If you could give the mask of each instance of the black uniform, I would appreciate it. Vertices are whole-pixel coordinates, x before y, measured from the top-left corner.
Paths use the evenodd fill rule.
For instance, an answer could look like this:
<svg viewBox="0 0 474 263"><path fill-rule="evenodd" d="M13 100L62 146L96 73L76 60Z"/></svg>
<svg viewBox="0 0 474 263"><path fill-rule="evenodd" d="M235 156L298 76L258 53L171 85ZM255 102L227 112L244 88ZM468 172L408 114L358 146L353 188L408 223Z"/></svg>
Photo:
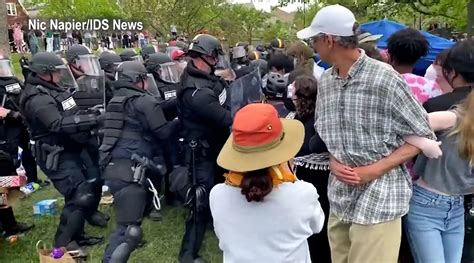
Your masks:
<svg viewBox="0 0 474 263"><path fill-rule="evenodd" d="M12 157L12 161L15 161L14 166L18 167L20 163L16 162L18 153L18 147L22 147L22 159L21 161L28 177L28 182L38 182L36 162L29 148L29 137L28 132L19 113L20 111L19 104L20 94L23 88L23 84L15 77L2 77L0 80L0 100L2 103L5 95L5 101L4 108L10 109L11 111L7 119L0 123L0 151L3 151L7 153Z"/></svg>
<svg viewBox="0 0 474 263"><path fill-rule="evenodd" d="M205 186L207 195L200 201L206 203L206 208L200 213L196 214L196 221L190 220L186 221L186 231L184 235L179 257L181 262L191 262L198 257L198 253L202 243L207 225L210 219L210 212L208 206L208 194L214 184L215 177L218 169L216 162L218 154L229 135L229 128L232 124L232 120L229 105L229 96L227 96L226 83L215 76L206 73L197 69L190 61L181 78L183 89L178 92L178 97L179 119L181 120L183 133L187 142L198 141L198 149L195 159L197 184Z"/></svg>
<svg viewBox="0 0 474 263"><path fill-rule="evenodd" d="M28 80L20 101L22 111L31 133L36 160L41 169L53 183L55 187L65 198L65 205L61 215L59 226L55 236L55 247L62 247L73 241L80 241L83 234L84 220L94 209L94 196L91 190L91 186L86 180L80 159L80 154L84 144L90 137L90 132L97 122L95 115L81 115L69 92L58 86L31 75Z"/></svg>
<svg viewBox="0 0 474 263"><path fill-rule="evenodd" d="M102 81L104 81L105 76L92 76L85 72L80 67L76 66L76 62L81 60L81 57L88 56L93 57L96 59L94 55L90 54L88 49L81 45L73 45L70 49L66 51L66 58L70 68L78 84L79 88L72 95L80 110L88 110L97 106L103 106L105 93ZM98 162L99 158L99 136L92 136L88 142L83 145L83 150L80 155L84 167L87 180L90 181L93 187L95 212L90 215L86 218L89 224L96 226L105 227L110 216L101 213L98 209L102 192L102 188L103 182L100 177L100 171ZM89 67L93 67L91 64Z"/></svg>
<svg viewBox="0 0 474 263"><path fill-rule="evenodd" d="M22 144L26 141L26 145L28 145L28 135L22 121L18 106L19 102L19 95L21 91L20 81L13 77L2 77L0 80L0 101L3 107L10 110L8 114L5 118L0 120L0 176L8 176L15 175L19 164L17 157L18 153L18 147L20 146L31 154L27 147ZM5 232L7 236L16 234L30 229L33 225L30 224L18 223L15 219L13 211L11 207L0 207L0 222L1 230ZM29 167L28 172L29 181L36 181L36 165L33 157L23 160L25 167ZM34 175L31 171L32 166L34 169ZM28 163L32 161L34 164ZM23 156L28 156L24 154Z"/></svg>
<svg viewBox="0 0 474 263"><path fill-rule="evenodd" d="M140 227L146 205L147 191L147 182L146 177L157 176L164 173L163 166L148 165L144 162L153 160L157 151L155 141L160 140L165 140L177 130L177 123L171 123L167 121L157 99L143 90L137 89L132 83L118 80L114 85L117 89L113 98L107 107L105 126L105 134L103 142L100 148L101 154L101 164L104 168L103 176L111 192L114 196L114 205L117 227L111 236L103 258L103 262L126 262L131 252L136 249L141 240L142 232ZM140 164L132 160L132 153L143 160ZM140 173L139 166L147 171ZM137 62L124 62L128 63L139 63ZM131 170L135 167L135 172Z"/></svg>

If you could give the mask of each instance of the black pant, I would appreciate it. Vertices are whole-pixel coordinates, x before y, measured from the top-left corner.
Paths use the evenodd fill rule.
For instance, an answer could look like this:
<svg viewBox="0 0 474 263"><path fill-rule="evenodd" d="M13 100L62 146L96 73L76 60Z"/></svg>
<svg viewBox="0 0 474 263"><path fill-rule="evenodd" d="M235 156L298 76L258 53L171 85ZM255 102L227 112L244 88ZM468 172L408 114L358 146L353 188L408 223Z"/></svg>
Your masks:
<svg viewBox="0 0 474 263"><path fill-rule="evenodd" d="M99 155L98 146L93 144L95 143L92 140L81 153L81 159L83 164L85 177L91 183L92 187L92 191L94 195L94 211L97 211L98 209L102 193L103 180L101 178L99 165L98 163L99 159Z"/></svg>
<svg viewBox="0 0 474 263"><path fill-rule="evenodd" d="M37 169L37 165L29 146L29 136L27 131L26 130L21 134L20 146L22 149L22 156L21 161L26 173L26 174L28 178L28 182L38 182Z"/></svg>
<svg viewBox="0 0 474 263"><path fill-rule="evenodd" d="M210 210L208 205L209 201L209 193L214 184L215 174L217 170L216 158L210 156L204 157L200 157L198 156L196 160L196 177L197 183L204 186L206 191L205 200L202 201L207 204L205 210L195 215L195 218L188 218L186 225L179 256L180 262L184 263L193 262L195 258L199 257L198 253L202 245L206 230L211 218Z"/></svg>
<svg viewBox="0 0 474 263"><path fill-rule="evenodd" d="M103 257L103 262L108 263L110 260L113 253L120 244L129 242L126 235L126 229L131 225L141 226L146 204L146 191L144 186L141 186L135 183L128 183L120 181L107 181L106 184L114 197L114 208L116 217L117 227L114 232L110 235L108 244ZM132 251L135 249L133 246Z"/></svg>
<svg viewBox="0 0 474 263"><path fill-rule="evenodd" d="M91 186L86 182L86 178L83 172L82 165L79 154L64 152L60 155L57 169L53 171L45 168L45 163L39 160L38 164L42 170L52 182L54 186L65 198L65 204L60 218L60 222L55 235L55 247L61 247L66 246L69 242L79 240L84 231L84 219L91 214L92 193Z"/></svg>
<svg viewBox="0 0 474 263"><path fill-rule="evenodd" d="M324 225L320 233L315 234L308 238L308 243L312 262L331 263L331 255L328 237L327 229L329 214L329 202L327 194L329 171L312 170L307 168L301 167L297 167L296 175L298 179L308 182L314 185L318 192L319 196L319 201L324 212L325 218Z"/></svg>

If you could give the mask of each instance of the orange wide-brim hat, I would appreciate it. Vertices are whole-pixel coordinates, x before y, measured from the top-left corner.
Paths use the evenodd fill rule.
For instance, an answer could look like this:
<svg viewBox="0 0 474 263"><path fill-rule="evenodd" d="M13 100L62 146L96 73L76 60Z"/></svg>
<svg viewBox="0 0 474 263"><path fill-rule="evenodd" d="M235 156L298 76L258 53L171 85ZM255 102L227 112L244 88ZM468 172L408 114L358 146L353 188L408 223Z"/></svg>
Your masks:
<svg viewBox="0 0 474 263"><path fill-rule="evenodd" d="M276 110L272 105L259 103L247 105L237 112L234 121L231 134L221 151L218 157L217 162L220 166L228 170L238 172L244 172L253 171L270 167L289 161L297 154L303 144L304 136L304 126L300 121L296 120L280 119Z"/></svg>

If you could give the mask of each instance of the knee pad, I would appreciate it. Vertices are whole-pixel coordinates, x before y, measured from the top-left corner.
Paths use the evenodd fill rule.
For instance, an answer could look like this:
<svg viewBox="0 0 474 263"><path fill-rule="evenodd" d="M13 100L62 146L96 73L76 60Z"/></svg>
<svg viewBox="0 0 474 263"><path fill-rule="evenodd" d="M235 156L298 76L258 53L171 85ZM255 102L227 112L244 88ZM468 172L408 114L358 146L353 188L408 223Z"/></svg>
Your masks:
<svg viewBox="0 0 474 263"><path fill-rule="evenodd" d="M140 226L136 225L129 225L125 231L125 240L116 247L112 253L110 259L110 263L126 263L131 254L138 246L142 239L142 231Z"/></svg>
<svg viewBox="0 0 474 263"><path fill-rule="evenodd" d="M142 239L143 235L141 227L137 225L129 225L126 230L125 233L126 241L133 249L137 248Z"/></svg>
<svg viewBox="0 0 474 263"><path fill-rule="evenodd" d="M91 209L95 202L95 196L91 188L91 187L90 183L84 182L79 185L79 186L76 190L73 201L76 206L80 208L88 210Z"/></svg>

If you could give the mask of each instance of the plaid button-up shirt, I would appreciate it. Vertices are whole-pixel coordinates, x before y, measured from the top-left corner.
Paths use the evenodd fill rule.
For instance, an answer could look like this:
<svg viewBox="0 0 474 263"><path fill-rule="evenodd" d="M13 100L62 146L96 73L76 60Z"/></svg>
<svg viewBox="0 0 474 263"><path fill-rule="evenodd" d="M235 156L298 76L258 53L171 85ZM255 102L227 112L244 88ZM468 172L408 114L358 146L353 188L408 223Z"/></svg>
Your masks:
<svg viewBox="0 0 474 263"><path fill-rule="evenodd" d="M329 151L337 160L351 167L357 167L371 164L382 159L404 144L402 136L415 134L424 137L435 138L427 119L427 113L409 92L409 88L400 75L389 66L368 57L361 50L361 56L350 69L348 78L344 79L338 76L338 72L333 68L326 71L323 75L318 85L318 96L316 108L316 129L327 146ZM360 186L352 186L338 180L331 174L329 179L328 194L332 213L345 223L368 224L375 224L389 221L399 218L408 212L409 201L411 197L411 179L405 165L401 165L376 180Z"/></svg>

